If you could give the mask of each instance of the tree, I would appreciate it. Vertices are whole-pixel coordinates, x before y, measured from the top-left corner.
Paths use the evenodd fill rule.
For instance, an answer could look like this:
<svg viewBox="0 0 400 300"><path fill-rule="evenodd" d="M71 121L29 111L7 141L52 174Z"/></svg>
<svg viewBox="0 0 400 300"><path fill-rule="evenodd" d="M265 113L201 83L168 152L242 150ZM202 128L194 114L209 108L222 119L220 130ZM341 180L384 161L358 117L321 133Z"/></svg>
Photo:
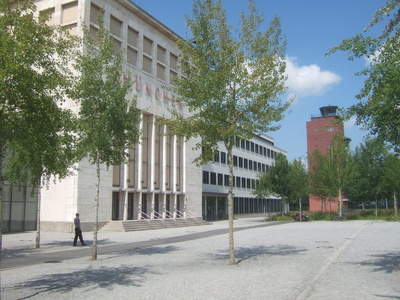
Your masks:
<svg viewBox="0 0 400 300"><path fill-rule="evenodd" d="M354 158L355 168L357 171L357 175L352 184L353 187L348 191L348 197L355 200L364 201L375 201L377 208L377 201L383 198L386 191L383 180L384 178L384 165L388 152L388 148L379 138L371 138L366 140L364 144L362 144L355 149Z"/></svg>
<svg viewBox="0 0 400 300"><path fill-rule="evenodd" d="M140 119L138 110L136 108L136 98L126 99L132 85L131 77L123 75L122 66L123 61L122 53L114 50L114 44L109 33L104 27L103 19L101 12L98 20L99 26L96 37L92 36L87 28L84 28L84 51L77 53L77 62L74 66L80 74L76 81L71 96L80 103L79 120L78 146L82 156L87 156L91 164L95 165L97 174L96 192L94 202L94 228L92 254L92 259L97 260L97 247L98 213L101 164L105 164L107 168L111 165L120 165L128 159L127 150L139 141L139 135L138 124Z"/></svg>
<svg viewBox="0 0 400 300"><path fill-rule="evenodd" d="M259 179L254 194L260 197L268 197L271 195L277 195L281 197L283 201L294 203L299 202L300 214L302 213L301 202L302 198L308 194L308 176L304 165L301 159L295 159L293 162L289 163L286 156L282 154L277 154L274 165L271 166L267 172L259 174Z"/></svg>
<svg viewBox="0 0 400 300"><path fill-rule="evenodd" d="M348 52L349 59L364 57L372 58L372 62L369 67L355 74L367 76L364 86L356 97L361 101L348 109L348 116L357 115L357 124L361 124L373 134L378 136L392 145L396 151L400 151L400 137L399 133L400 121L398 117L398 113L400 102L400 74L399 70L400 62L400 29L399 24L400 20L399 16L400 0L387 0L385 5L374 14L371 22L368 27L364 30L364 34L358 34L351 38L346 39L339 45L330 50L327 55L336 52L340 50ZM387 23L384 27L381 34L377 36L368 35L371 29L383 21L387 19Z"/></svg>
<svg viewBox="0 0 400 300"><path fill-rule="evenodd" d="M319 149L315 149L308 158L309 162L309 174L310 192L312 196L317 198L322 201L322 211L326 211L326 201L332 201L336 195L336 191L333 187L333 179L332 175L334 174L330 170L330 165L328 157L325 155L323 155Z"/></svg>
<svg viewBox="0 0 400 300"><path fill-rule="evenodd" d="M275 158L275 162L269 169L267 172L259 174L258 179L259 179L254 194L260 197L268 197L273 194L281 197L283 203L289 200L291 187L289 182L290 164L287 158L284 154L278 153Z"/></svg>
<svg viewBox="0 0 400 300"><path fill-rule="evenodd" d="M389 190L393 193L394 206L395 216L395 220L397 220L398 216L398 211L397 196L400 189L400 160L398 156L393 154L389 154L386 158L384 164L384 181Z"/></svg>
<svg viewBox="0 0 400 300"><path fill-rule="evenodd" d="M40 246L40 189L43 184L47 184L51 176L62 179L70 173L68 169L74 161L74 138L72 134L74 127L74 119L71 111L62 107L66 90L70 87L70 74L67 67L68 62L71 58L71 51L75 44L73 39L59 27L48 26L48 14L41 13L38 18L33 17L37 8L32 1L15 1L1 0L0 5L0 112L0 169L2 173L0 180L0 198L4 180L8 181L12 186L21 187L29 184L38 189L38 210L36 248ZM0 219L0 233L2 223Z"/></svg>
<svg viewBox="0 0 400 300"><path fill-rule="evenodd" d="M322 155L320 151L316 150L312 153L310 161L310 181L312 194L317 195L323 199L330 199L337 198L339 205L339 215L342 216L342 197L349 188L350 184L356 173L352 162L351 155L347 142L341 134L338 133L333 136L330 146L326 155Z"/></svg>
<svg viewBox="0 0 400 300"><path fill-rule="evenodd" d="M259 30L264 20L256 8L253 0L249 0L248 15L242 13L237 32L232 32L232 27L227 24L226 15L220 0L194 0L193 5L193 17L186 20L193 36L190 40L178 40L178 46L181 50L180 61L184 77L176 79L176 86L174 90L178 96L177 100L186 106L192 115L188 117L177 111L171 111L171 115L166 117L164 123L169 126L171 134L188 138L200 137L195 149L203 151L195 161L199 166L212 160L219 141L223 142L227 150L229 169L228 215L229 215L229 248L230 264L235 264L233 229L233 166L232 151L236 139L250 139L258 133L278 130L278 126L272 126L271 123L281 120L290 103L283 103L279 96L285 94L285 50L286 44L282 37L279 18L275 17L264 33Z"/></svg>
<svg viewBox="0 0 400 300"><path fill-rule="evenodd" d="M288 177L288 181L290 186L290 194L289 198L294 201L298 201L300 217L300 221L302 221L302 201L303 197L308 195L308 176L306 168L301 159L294 159L290 165Z"/></svg>

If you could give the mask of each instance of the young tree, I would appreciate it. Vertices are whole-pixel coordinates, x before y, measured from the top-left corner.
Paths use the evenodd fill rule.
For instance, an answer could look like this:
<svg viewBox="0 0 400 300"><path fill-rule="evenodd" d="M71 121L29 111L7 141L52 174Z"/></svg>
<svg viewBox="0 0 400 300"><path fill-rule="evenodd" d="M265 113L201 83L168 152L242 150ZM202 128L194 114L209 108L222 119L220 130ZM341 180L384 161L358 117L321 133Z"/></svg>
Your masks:
<svg viewBox="0 0 400 300"><path fill-rule="evenodd" d="M131 88L132 82L129 77L124 75L122 68L123 64L122 53L114 50L114 45L109 32L104 27L103 19L101 12L98 20L99 28L96 37L92 36L87 28L84 28L84 49L82 53L77 53L77 62L74 67L81 74L76 81L72 95L80 103L78 144L81 154L88 157L89 161L96 167L97 176L96 191L94 202L94 228L92 254L92 259L97 260L97 247L98 213L101 164L105 164L107 168L111 165L120 165L129 158L126 150L139 141L138 123L140 119L138 110L136 108L136 98L128 100L127 95Z"/></svg>
<svg viewBox="0 0 400 300"><path fill-rule="evenodd" d="M348 143L346 141L343 136L337 133L332 139L331 145L329 149L327 154L329 165L329 169L332 175L332 188L336 190L336 196L338 197L339 207L339 216L342 217L342 197L346 192L346 190L349 186L349 184L354 176L355 176L354 167L352 163L351 156Z"/></svg>
<svg viewBox="0 0 400 300"><path fill-rule="evenodd" d="M268 197L273 194L282 198L282 202L288 202L291 192L291 187L289 182L290 164L287 158L284 154L278 153L276 156L274 164L271 166L267 172L259 174L258 179L259 179L254 194L260 197Z"/></svg>
<svg viewBox="0 0 400 300"><path fill-rule="evenodd" d="M348 189L356 173L352 162L351 155L347 142L341 134L338 133L333 136L330 146L326 155L322 155L319 150L315 150L312 154L310 160L310 185L312 194L318 196L323 199L338 199L339 209L339 215L342 216L342 197Z"/></svg>
<svg viewBox="0 0 400 300"><path fill-rule="evenodd" d="M292 161L290 165L288 177L288 181L290 188L290 194L289 198L294 201L298 201L300 217L300 221L302 221L302 201L303 197L308 195L308 176L306 168L301 159L300 158Z"/></svg>
<svg viewBox="0 0 400 300"><path fill-rule="evenodd" d="M304 165L301 159L295 159L293 162L289 163L286 156L282 154L277 154L274 165L272 165L266 173L262 173L258 176L259 180L254 194L260 197L268 197L271 195L277 195L281 197L283 201L296 203L299 200L300 213L302 213L301 202L302 198L308 194L308 176Z"/></svg>
<svg viewBox="0 0 400 300"><path fill-rule="evenodd" d="M74 127L74 118L70 111L62 107L66 91L70 85L70 76L67 65L75 42L61 28L47 25L48 15L41 13L38 18L33 17L37 8L32 1L17 0L13 1L1 0L0 5L0 134L0 169L2 173L0 180L0 198L4 180L8 181L12 186L19 187L29 185L38 188L38 210L36 248L40 246L40 189L42 185L47 183L51 176L62 178L68 174L68 168L74 161L74 138L72 134ZM2 222L0 218L0 235Z"/></svg>
<svg viewBox="0 0 400 300"><path fill-rule="evenodd" d="M339 45L330 50L328 55L340 50L348 52L349 60L353 60L354 58L367 57L372 58L372 62L370 66L355 75L363 75L367 76L364 86L356 97L361 101L350 107L348 111L349 115L357 115L357 124L361 124L373 134L377 135L392 145L398 152L400 148L400 137L399 133L400 123L398 116L400 93L400 74L399 70L400 60L400 29L399 24L400 20L399 16L400 0L387 0L385 5L374 14L373 18L368 27L364 30L364 34L358 34L351 38L346 39ZM368 35L371 29L381 23L384 19L388 21L384 27L381 34L377 36Z"/></svg>
<svg viewBox="0 0 400 300"><path fill-rule="evenodd" d="M379 138L371 138L366 140L364 144L362 144L355 149L354 158L355 168L357 172L356 178L352 184L353 188L349 190L348 195L352 200L367 201L375 201L376 205L376 215L377 213L377 202L383 198L386 192L386 189L384 185L384 165L388 152L388 148Z"/></svg>
<svg viewBox="0 0 400 300"><path fill-rule="evenodd" d="M260 29L264 19L257 10L253 0L249 0L248 15L242 13L239 27L236 32L232 32L232 27L227 24L226 14L220 0L194 0L193 5L193 17L186 20L193 36L189 41L179 40L178 45L181 51L180 62L184 77L176 80L177 101L182 102L192 114L188 118L177 111L171 111L171 115L166 118L165 124L169 126L171 134L188 138L199 137L201 141L195 146L203 151L196 161L200 165L212 160L219 141L223 141L227 151L229 168L228 212L229 216L229 244L230 264L235 264L233 228L233 165L232 152L235 142L235 138L248 139L260 132L266 132L279 129L271 124L283 118L283 113L291 103L284 103L279 96L285 94L285 42L282 36L279 18L275 17L263 33Z"/></svg>
<svg viewBox="0 0 400 300"><path fill-rule="evenodd" d="M393 194L394 206L395 216L395 220L397 220L398 216L398 210L397 197L398 193L400 190L400 160L398 156L393 154L389 154L386 158L384 164L384 181L386 185Z"/></svg>
<svg viewBox="0 0 400 300"><path fill-rule="evenodd" d="M308 159L310 168L309 169L309 174L310 192L312 196L322 201L322 211L326 211L326 201L332 201L336 195L336 191L333 187L333 174L330 170L330 163L328 158L325 154L324 156L319 149L315 149L311 154Z"/></svg>

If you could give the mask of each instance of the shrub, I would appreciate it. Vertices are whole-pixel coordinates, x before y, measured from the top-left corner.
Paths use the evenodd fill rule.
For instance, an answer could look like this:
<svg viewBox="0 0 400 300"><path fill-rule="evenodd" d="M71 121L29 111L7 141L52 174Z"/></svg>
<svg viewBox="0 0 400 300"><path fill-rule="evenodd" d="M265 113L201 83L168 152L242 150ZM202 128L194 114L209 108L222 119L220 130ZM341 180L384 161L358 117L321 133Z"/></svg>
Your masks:
<svg viewBox="0 0 400 300"><path fill-rule="evenodd" d="M331 213L327 212L324 212L320 211L318 212L314 212L309 215L309 219L312 220L331 220Z"/></svg>

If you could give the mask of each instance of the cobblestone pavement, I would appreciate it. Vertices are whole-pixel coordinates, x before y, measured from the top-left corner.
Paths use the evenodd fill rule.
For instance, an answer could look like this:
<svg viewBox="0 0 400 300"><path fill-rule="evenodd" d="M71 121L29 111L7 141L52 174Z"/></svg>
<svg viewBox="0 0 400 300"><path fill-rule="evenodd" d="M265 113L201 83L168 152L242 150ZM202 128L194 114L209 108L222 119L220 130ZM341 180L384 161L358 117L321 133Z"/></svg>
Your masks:
<svg viewBox="0 0 400 300"><path fill-rule="evenodd" d="M235 221L235 247L236 265L229 265L228 236L226 232L228 225L226 221L216 222L212 225L125 233L99 232L99 255L97 261L90 261L90 247L72 247L72 234L43 232L41 249L33 249L35 232L3 235L2 264L17 258L35 260L36 256L48 255L48 260L34 264L1 266L1 285L2 299L69 299L73 298L98 299L308 299L400 299L400 223L379 221L314 222L288 223L270 227L260 219L241 219ZM69 257L69 253L86 251L77 258ZM90 246L90 233L83 233ZM101 252L101 248L109 250Z"/></svg>

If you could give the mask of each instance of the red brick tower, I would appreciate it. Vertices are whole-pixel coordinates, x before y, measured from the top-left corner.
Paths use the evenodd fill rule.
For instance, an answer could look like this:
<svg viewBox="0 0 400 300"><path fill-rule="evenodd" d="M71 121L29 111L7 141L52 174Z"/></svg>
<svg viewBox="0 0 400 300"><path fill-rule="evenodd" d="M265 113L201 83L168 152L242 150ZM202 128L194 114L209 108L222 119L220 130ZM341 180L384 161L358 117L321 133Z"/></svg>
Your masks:
<svg viewBox="0 0 400 300"><path fill-rule="evenodd" d="M306 123L307 137L307 152L309 157L315 149L319 149L322 154L326 154L331 143L333 136L338 133L344 136L344 126L341 124L336 124L335 122L340 119L337 106L326 106L320 108L321 115L319 116L311 117L311 120ZM310 194L309 199L309 211L338 211L338 201L322 201Z"/></svg>

